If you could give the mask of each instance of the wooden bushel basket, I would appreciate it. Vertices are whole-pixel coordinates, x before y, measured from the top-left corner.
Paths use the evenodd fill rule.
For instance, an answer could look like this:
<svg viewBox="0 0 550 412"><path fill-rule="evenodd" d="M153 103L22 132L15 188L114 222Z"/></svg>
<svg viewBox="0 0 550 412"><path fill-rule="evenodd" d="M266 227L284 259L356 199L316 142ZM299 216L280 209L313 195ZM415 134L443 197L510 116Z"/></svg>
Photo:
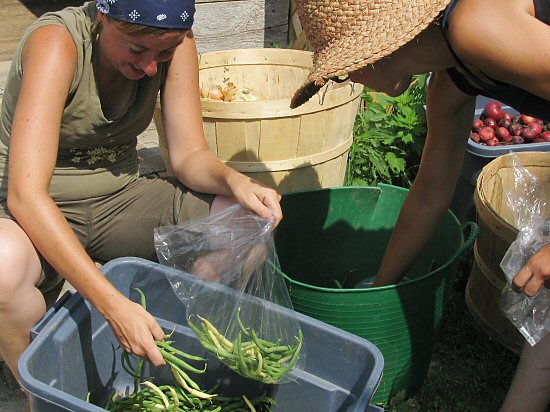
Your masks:
<svg viewBox="0 0 550 412"><path fill-rule="evenodd" d="M467 286L465 299L470 312L489 338L518 355L525 340L520 333L504 315L500 308L500 300L501 292L506 283L506 277L499 265L511 243L517 238L518 230L514 225L515 219L514 212L508 204L506 194L514 189L515 183L513 155L517 155L523 167L539 178L543 185L542 196L546 193L546 199L550 201L550 152L518 152L513 154L507 154L496 158L485 166L480 173L474 195L479 231L479 235L474 246L474 262Z"/></svg>
<svg viewBox="0 0 550 412"><path fill-rule="evenodd" d="M306 78L312 65L312 52L288 49L237 49L225 51L205 53L199 56L199 68L200 86L207 89L216 84L223 86L232 81L238 88L250 88L258 101L237 101L227 102L208 99L201 99L205 135L210 149L227 165L281 192L341 186L344 181L349 151L353 141L353 128L359 105L363 86L359 84L330 82L305 104L294 110L289 108L291 97ZM154 117L159 135L159 144L169 171L160 103Z"/></svg>

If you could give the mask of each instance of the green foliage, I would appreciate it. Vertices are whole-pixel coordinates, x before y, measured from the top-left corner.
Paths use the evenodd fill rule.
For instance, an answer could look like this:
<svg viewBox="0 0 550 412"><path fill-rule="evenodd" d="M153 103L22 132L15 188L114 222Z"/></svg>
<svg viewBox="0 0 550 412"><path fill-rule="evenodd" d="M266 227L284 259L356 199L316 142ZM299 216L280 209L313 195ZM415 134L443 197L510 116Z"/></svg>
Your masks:
<svg viewBox="0 0 550 412"><path fill-rule="evenodd" d="M422 74L414 77L410 86L406 92L399 96L394 98L366 87L362 95L362 103L354 125L354 142L350 150L348 166L346 174L346 185L375 185L379 183L386 183L406 187L410 187L418 169L427 131L425 109L427 74Z"/></svg>

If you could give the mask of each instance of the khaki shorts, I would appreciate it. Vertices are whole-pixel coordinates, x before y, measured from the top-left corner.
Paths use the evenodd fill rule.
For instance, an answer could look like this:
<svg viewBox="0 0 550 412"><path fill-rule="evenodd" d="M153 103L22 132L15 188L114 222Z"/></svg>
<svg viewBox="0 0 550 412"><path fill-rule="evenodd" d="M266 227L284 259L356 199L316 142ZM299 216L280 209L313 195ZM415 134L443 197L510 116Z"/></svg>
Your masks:
<svg viewBox="0 0 550 412"><path fill-rule="evenodd" d="M158 178L140 177L122 190L111 195L84 200L56 202L90 257L101 264L115 258L125 256L133 256L156 261L153 228L161 226L179 224L208 214L215 196L191 191L184 186L176 179L171 177L164 179ZM45 279L39 287L44 290L50 288L61 279L45 259L42 259ZM0 208L0 218L12 218L4 202Z"/></svg>

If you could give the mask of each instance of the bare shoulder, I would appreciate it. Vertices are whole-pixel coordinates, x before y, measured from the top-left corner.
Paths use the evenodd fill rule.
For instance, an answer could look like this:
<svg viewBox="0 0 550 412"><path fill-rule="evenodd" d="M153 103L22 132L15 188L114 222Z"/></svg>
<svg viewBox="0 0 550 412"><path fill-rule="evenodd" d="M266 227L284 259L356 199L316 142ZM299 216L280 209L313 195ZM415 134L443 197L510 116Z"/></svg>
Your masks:
<svg viewBox="0 0 550 412"><path fill-rule="evenodd" d="M477 58L481 52L485 52L489 49L497 49L504 48L513 37L514 32L520 30L525 22L534 21L533 1L529 0L461 0L454 9L449 27L449 39L454 49L462 58Z"/></svg>
<svg viewBox="0 0 550 412"><path fill-rule="evenodd" d="M67 30L63 26L50 25L37 28L29 37L24 46L22 57L22 64L25 82L28 84L50 84L52 91L60 87L65 91L71 83L76 69L77 55L76 45L73 38Z"/></svg>
<svg viewBox="0 0 550 412"><path fill-rule="evenodd" d="M26 42L23 51L23 60L32 55L38 55L42 58L48 58L48 56L67 58L76 58L76 46L73 38L69 32L65 27L57 25L46 25L38 28L33 31Z"/></svg>
<svg viewBox="0 0 550 412"><path fill-rule="evenodd" d="M461 0L454 10L449 26L449 41L454 51L464 63L477 68L492 77L528 90L535 88L545 97L550 96L550 69L547 63L550 56L550 26L536 19L532 0Z"/></svg>

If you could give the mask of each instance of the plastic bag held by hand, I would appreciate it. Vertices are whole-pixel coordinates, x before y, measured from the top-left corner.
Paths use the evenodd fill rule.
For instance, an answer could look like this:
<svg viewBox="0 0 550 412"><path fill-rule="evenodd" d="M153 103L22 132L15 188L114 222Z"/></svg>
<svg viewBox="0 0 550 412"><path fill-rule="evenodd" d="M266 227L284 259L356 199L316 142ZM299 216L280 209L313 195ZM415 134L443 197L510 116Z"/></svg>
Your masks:
<svg viewBox="0 0 550 412"><path fill-rule="evenodd" d="M191 288L183 288L179 275L169 275L169 281L178 298L187 306L188 323L195 331L204 347L235 371L244 376L267 383L276 383L284 381L287 374L294 366L301 366L305 360L305 352L300 327L278 262L273 235L273 222L264 219L236 205L217 213L176 226L165 226L155 229L154 238L157 255L160 263L193 275L197 278Z"/></svg>
<svg viewBox="0 0 550 412"><path fill-rule="evenodd" d="M516 240L512 243L501 261L500 266L507 278L507 283L501 294L501 308L506 317L514 324L531 345L535 345L550 329L550 294L547 288L542 287L535 297L529 297L522 293L514 291L511 286L514 277L533 255L550 241L550 227L549 210L543 184L538 178L522 166L518 156L514 154L514 169L515 189L508 192L507 200L514 213L515 219L515 227L520 228Z"/></svg>

